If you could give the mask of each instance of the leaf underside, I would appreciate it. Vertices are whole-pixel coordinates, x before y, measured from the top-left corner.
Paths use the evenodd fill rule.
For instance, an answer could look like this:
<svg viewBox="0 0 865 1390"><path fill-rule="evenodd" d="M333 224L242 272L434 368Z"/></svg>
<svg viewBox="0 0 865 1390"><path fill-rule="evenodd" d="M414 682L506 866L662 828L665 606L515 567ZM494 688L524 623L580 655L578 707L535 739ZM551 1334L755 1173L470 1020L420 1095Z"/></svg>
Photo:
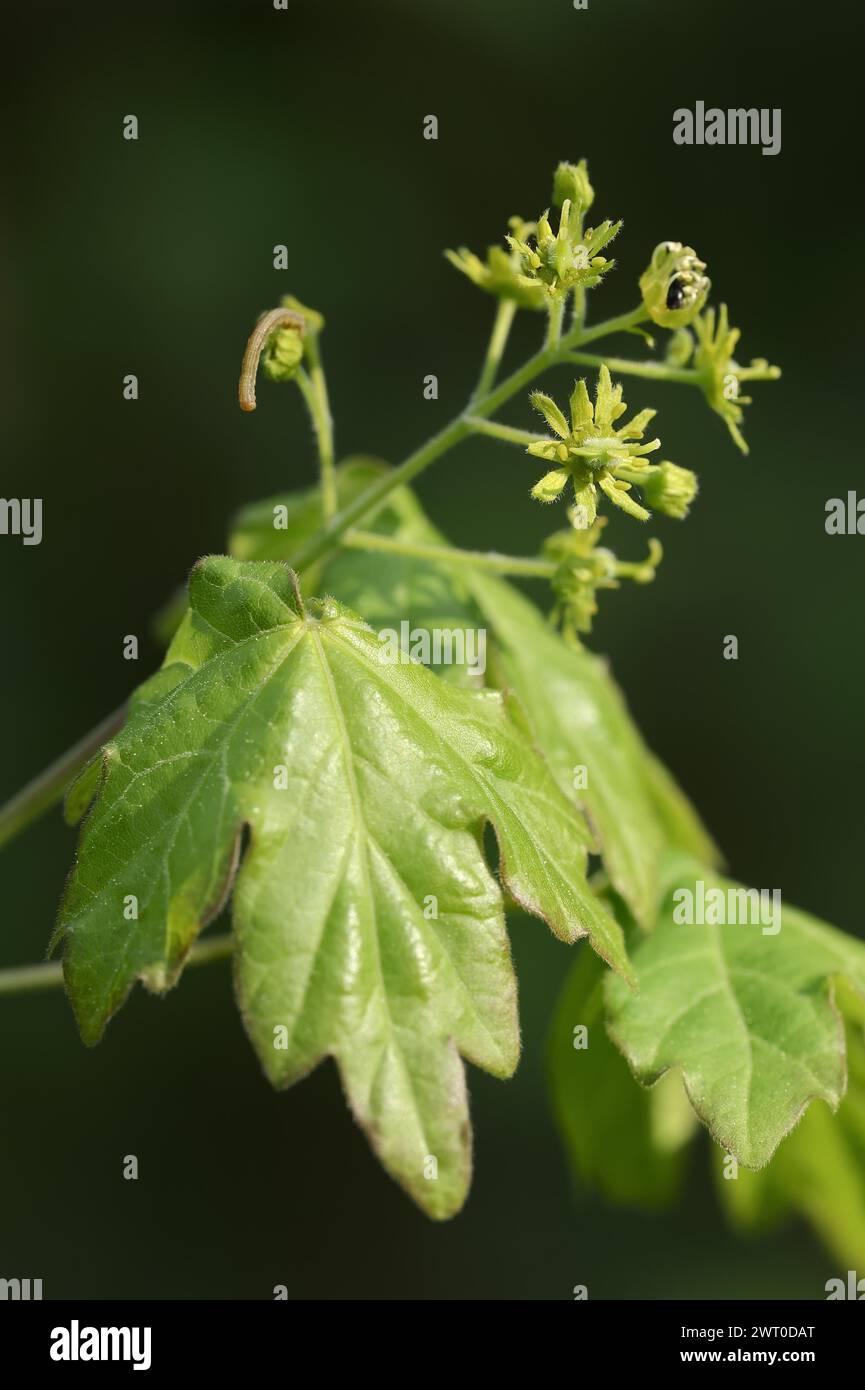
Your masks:
<svg viewBox="0 0 865 1390"><path fill-rule="evenodd" d="M500 1077L512 1073L519 1051L516 994L499 889L482 856L482 825L490 821L498 836L501 878L514 898L569 942L587 934L597 952L628 977L621 929L584 880L590 832L508 714L500 694L452 687L416 664L383 661L381 643L365 624L333 600L301 610L290 572L280 563L244 563L223 557L200 562L190 582L190 608L161 669L137 694L125 726L104 751L102 783L86 823L59 917L66 982L85 1041L95 1042L137 978L158 992L174 983L197 934L233 891L236 984L245 1024L268 1077L279 1087L293 1083L329 1054L336 1058L351 1107L388 1169L433 1216L450 1216L463 1202L470 1178L471 1144L462 1055ZM243 830L249 839L238 870Z"/></svg>

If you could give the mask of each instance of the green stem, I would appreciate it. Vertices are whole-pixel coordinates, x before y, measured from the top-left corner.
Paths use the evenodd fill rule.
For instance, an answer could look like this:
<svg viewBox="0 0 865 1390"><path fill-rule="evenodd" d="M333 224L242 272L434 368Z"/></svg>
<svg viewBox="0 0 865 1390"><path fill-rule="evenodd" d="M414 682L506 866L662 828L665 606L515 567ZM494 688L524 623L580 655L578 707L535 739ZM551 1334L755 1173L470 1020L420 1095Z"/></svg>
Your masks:
<svg viewBox="0 0 865 1390"><path fill-rule="evenodd" d="M517 308L516 300L500 299L498 303L486 356L472 399L483 396L490 388L495 380L507 343Z"/></svg>
<svg viewBox="0 0 865 1390"><path fill-rule="evenodd" d="M63 969L61 961L11 968L0 970L0 994L10 994L35 991L63 986ZM186 966L205 964L229 956L232 952L234 940L230 932L200 942L192 948L185 962Z"/></svg>
<svg viewBox="0 0 865 1390"><path fill-rule="evenodd" d="M9 841L62 799L65 792L77 774L122 725L126 716L126 707L123 706L111 714L0 808L0 847Z"/></svg>
<svg viewBox="0 0 865 1390"><path fill-rule="evenodd" d="M559 352L544 347L530 358L482 399L473 403L471 409L471 415L474 420L491 416L517 392L533 382L535 378L560 359Z"/></svg>
<svg viewBox="0 0 865 1390"><path fill-rule="evenodd" d="M328 519L336 514L338 503L335 470L335 455L332 419L326 381L318 345L317 334L310 332L305 343L305 354L309 367L309 375L302 368L296 378L305 399L315 430L319 459L323 515Z"/></svg>
<svg viewBox="0 0 865 1390"><path fill-rule="evenodd" d="M548 578L555 572L556 564L540 557L527 557L509 556L501 553L464 550L448 546L399 541L388 536L360 531L350 531L344 536L342 544L349 548L408 556L446 565L475 568L498 574Z"/></svg>
<svg viewBox="0 0 865 1390"><path fill-rule="evenodd" d="M552 301L548 313L548 322L545 346L549 349L554 350L558 349L561 338L561 330L565 303L563 299Z"/></svg>
<svg viewBox="0 0 865 1390"><path fill-rule="evenodd" d="M291 557L290 564L296 571L302 571L334 549L347 530L374 508L395 489L411 481L435 460L471 433L464 416L460 415L390 472L383 476L352 503L327 521L321 530Z"/></svg>
<svg viewBox="0 0 865 1390"><path fill-rule="evenodd" d="M579 286L573 292L573 305L570 332L579 334L583 331L587 316L587 293L585 287ZM577 239L582 241L584 226L584 216L581 209L577 216Z"/></svg>
<svg viewBox="0 0 865 1390"><path fill-rule="evenodd" d="M486 435L508 442L525 446L546 438L546 436L473 416L468 416L467 421L473 432Z"/></svg>
<svg viewBox="0 0 865 1390"><path fill-rule="evenodd" d="M651 379L699 385L702 380L702 374L693 369L673 367L665 363L653 361L641 362L615 357L608 357L578 352L568 352L565 360L572 363L596 368L606 365L611 372L619 374L627 374Z"/></svg>
<svg viewBox="0 0 865 1390"><path fill-rule="evenodd" d="M579 324L575 325L562 342L563 349L588 343L617 332L627 332L650 318L642 303L634 309L626 313L602 322L591 328L584 328Z"/></svg>

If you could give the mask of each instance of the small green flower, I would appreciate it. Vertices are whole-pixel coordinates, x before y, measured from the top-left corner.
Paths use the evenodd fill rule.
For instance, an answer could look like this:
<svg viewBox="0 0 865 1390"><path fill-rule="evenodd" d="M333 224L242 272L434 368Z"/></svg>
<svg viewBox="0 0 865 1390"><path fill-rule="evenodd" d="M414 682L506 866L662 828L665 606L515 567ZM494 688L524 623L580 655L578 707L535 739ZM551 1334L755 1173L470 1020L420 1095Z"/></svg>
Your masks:
<svg viewBox="0 0 865 1390"><path fill-rule="evenodd" d="M649 554L644 562L622 562L611 550L598 545L607 518L598 518L589 530L580 529L576 509L571 507L568 513L571 524L568 529L555 533L544 543L545 553L558 565L551 581L556 600L551 619L560 625L564 636L575 645L579 645L579 634L590 631L598 606L596 597L598 590L619 588L621 578L629 578L638 583L651 583L662 556L661 544L653 539L649 541Z"/></svg>
<svg viewBox="0 0 865 1390"><path fill-rule="evenodd" d="M722 303L717 315L712 307L694 321L693 328L697 341L693 365L700 374L702 388L710 405L724 420L735 442L743 453L748 454L748 447L739 427L744 417L743 406L752 403L752 397L740 395L740 383L750 380L777 380L782 375L779 367L770 365L765 359L752 359L750 367L742 367L731 356L740 337L740 329L730 327L727 306Z"/></svg>
<svg viewBox="0 0 865 1390"><path fill-rule="evenodd" d="M576 165L560 161L554 175L552 200L555 206L561 207L567 199L576 207L580 215L584 215L594 202L594 191L589 181L586 161L583 159Z"/></svg>
<svg viewBox="0 0 865 1390"><path fill-rule="evenodd" d="M499 246L488 247L485 261L463 246L457 251L448 250L444 253L449 262L481 289L502 299L513 299L520 307L535 310L546 309L546 291L542 285L534 281L527 283L523 275L519 253ZM519 238L526 238L536 231L536 224L527 222L518 217L512 217L509 222L512 233Z"/></svg>
<svg viewBox="0 0 865 1390"><path fill-rule="evenodd" d="M620 231L622 223L606 221L583 232L580 207L567 197L562 204L558 229L554 234L549 219L549 209L539 218L533 240L512 233L507 239L521 267L520 283L527 287L541 285L549 298L562 298L574 289L595 287L615 263L598 254Z"/></svg>
<svg viewBox="0 0 865 1390"><path fill-rule="evenodd" d="M645 308L653 321L663 327L680 328L691 322L704 305L710 288L710 281L703 273L706 267L693 249L678 242L668 241L659 244L655 249L650 264L640 278L639 284Z"/></svg>
<svg viewBox="0 0 865 1390"><path fill-rule="evenodd" d="M570 477L573 481L578 525L587 530L594 522L597 514L597 487L601 489L612 503L637 519L646 520L650 514L630 496L631 484L626 471L648 469L641 457L660 448L660 439L639 443L656 412L646 408L618 429L614 423L628 410L622 399L622 385L613 385L606 365L600 368L593 408L584 379L577 382L570 399L570 423L552 399L538 391L530 397L533 406L542 413L555 436L529 444L527 452L556 465L531 491L536 501L553 502L560 496Z"/></svg>

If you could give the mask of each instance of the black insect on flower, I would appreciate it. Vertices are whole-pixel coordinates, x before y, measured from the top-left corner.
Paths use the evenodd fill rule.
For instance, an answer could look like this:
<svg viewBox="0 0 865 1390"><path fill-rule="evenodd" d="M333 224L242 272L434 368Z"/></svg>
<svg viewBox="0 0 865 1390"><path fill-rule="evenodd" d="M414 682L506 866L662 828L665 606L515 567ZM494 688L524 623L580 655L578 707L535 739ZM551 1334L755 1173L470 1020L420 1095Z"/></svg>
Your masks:
<svg viewBox="0 0 865 1390"><path fill-rule="evenodd" d="M681 308L685 301L685 287L683 283L680 279L676 278L670 283L666 297L666 307L671 310L676 310Z"/></svg>

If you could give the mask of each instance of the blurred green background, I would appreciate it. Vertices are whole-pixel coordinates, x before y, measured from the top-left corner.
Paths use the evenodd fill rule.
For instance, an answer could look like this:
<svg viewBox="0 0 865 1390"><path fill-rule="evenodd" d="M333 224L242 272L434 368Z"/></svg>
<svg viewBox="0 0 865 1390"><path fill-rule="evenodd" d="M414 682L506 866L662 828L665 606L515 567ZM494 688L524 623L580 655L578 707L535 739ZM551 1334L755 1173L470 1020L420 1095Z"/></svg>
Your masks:
<svg viewBox="0 0 865 1390"><path fill-rule="evenodd" d="M324 345L341 454L364 450L397 461L460 408L477 371L493 305L445 264L442 248L496 241L511 213L538 214L557 160L589 157L598 216L624 217L613 277L589 301L594 318L628 309L653 245L668 236L696 245L743 335L741 356L763 355L784 365L780 384L755 387L744 460L696 392L629 381L628 403L657 405L665 455L700 472L703 492L688 524L660 521L667 558L653 587L607 595L592 643L609 654L641 727L696 801L737 875L860 933L863 648L860 601L865 539L825 536L824 502L861 484L861 229L847 200L858 191L861 134L858 13L852 6L595 0L581 13L567 0L290 0L288 13L257 4L31 6L12 23L5 109L7 197L4 213L2 495L45 498L45 538L37 549L0 537L2 800L118 703L160 658L145 636L150 616L201 553L223 549L228 515L244 501L314 479L313 446L297 393L263 383L255 416L236 409L236 378L243 344L258 312L290 290L328 316ZM512 1083L470 1074L477 1148L474 1189L464 1213L446 1227L431 1225L383 1175L346 1111L330 1063L289 1094L270 1093L239 1024L224 963L190 972L163 1002L136 991L97 1050L84 1051L61 993L0 1000L0 1275L42 1277L48 1296L266 1298L282 1282L292 1297L568 1298L577 1282L594 1298L819 1297L836 1264L800 1225L753 1244L727 1232L700 1154L680 1207L659 1216L623 1212L573 1192L542 1075L544 1035L570 954L535 921L515 919L511 932L520 981L524 1058ZM530 552L553 523L526 495L535 474L519 451L484 442L461 447L421 479L421 498L456 543ZM55 814L2 853L3 965L42 957L75 841ZM695 103L783 108L783 151L673 146L672 110ZM534 345L540 324L528 315L515 334L515 358ZM612 538L642 554L645 539L626 521ZM121 659L125 633L143 636L138 667ZM440 400L422 400L422 375L439 375ZM122 377L138 374L141 399L123 402ZM726 633L740 637L739 662L721 660ZM291 271L272 269L274 244L288 245ZM126 113L141 121L137 144L120 136ZM121 1179L126 1153L140 1159L139 1182ZM439 141L421 139L425 114L439 116Z"/></svg>

